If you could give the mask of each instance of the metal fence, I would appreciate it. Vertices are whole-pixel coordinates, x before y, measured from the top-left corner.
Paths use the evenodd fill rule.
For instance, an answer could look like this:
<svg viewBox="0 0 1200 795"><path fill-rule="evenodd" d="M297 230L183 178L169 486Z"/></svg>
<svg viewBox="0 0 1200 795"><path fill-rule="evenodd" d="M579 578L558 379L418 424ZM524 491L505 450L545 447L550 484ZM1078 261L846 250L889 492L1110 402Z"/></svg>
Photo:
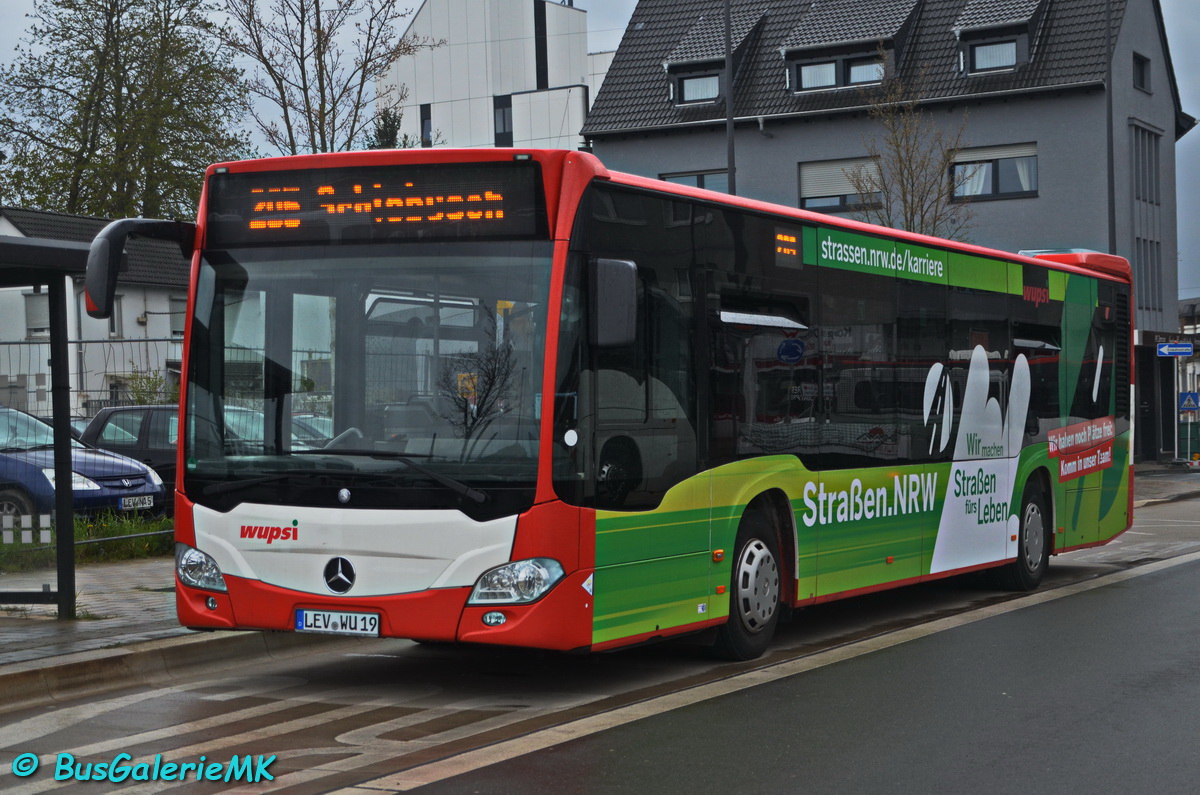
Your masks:
<svg viewBox="0 0 1200 795"><path fill-rule="evenodd" d="M173 402L178 394L182 348L182 338L140 339L79 340L69 341L69 361L72 417L81 421L90 418L105 406ZM50 380L50 341L37 341L0 342L0 405L21 410L46 419L51 415Z"/></svg>

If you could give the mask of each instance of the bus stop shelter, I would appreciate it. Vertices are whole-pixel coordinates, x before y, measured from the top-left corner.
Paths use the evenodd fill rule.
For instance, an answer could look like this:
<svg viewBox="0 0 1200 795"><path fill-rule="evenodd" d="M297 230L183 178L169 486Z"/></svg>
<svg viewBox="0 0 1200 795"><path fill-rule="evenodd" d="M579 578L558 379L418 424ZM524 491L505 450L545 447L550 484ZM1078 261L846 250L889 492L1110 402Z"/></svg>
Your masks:
<svg viewBox="0 0 1200 795"><path fill-rule="evenodd" d="M0 235L0 287L30 287L48 284L50 340L51 397L54 452L55 483L72 484L68 329L69 295L66 277L84 275L89 245L85 243ZM59 487L55 492L55 552L58 583L55 591L0 591L0 604L57 604L59 619L74 619L76 614L75 590L73 489Z"/></svg>

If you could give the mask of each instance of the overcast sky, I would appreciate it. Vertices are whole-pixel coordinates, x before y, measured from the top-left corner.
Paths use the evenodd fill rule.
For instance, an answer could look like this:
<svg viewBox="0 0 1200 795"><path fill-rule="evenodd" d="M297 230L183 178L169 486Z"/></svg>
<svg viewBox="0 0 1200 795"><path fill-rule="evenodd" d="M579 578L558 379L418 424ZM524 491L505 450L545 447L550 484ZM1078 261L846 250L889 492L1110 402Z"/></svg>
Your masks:
<svg viewBox="0 0 1200 795"><path fill-rule="evenodd" d="M1177 147L1177 176L1180 265L1180 297L1200 297L1200 182L1196 179L1200 172L1200 128L1183 137ZM1200 40L1200 3L1195 0L1161 0L1173 65L1185 111L1200 119L1200 48L1194 44ZM589 49L593 51L615 49L637 0L575 0L574 5L588 11ZM0 0L0 63L11 63L14 50L30 24L26 16L32 9L34 0ZM419 6L419 0L414 0L413 7Z"/></svg>

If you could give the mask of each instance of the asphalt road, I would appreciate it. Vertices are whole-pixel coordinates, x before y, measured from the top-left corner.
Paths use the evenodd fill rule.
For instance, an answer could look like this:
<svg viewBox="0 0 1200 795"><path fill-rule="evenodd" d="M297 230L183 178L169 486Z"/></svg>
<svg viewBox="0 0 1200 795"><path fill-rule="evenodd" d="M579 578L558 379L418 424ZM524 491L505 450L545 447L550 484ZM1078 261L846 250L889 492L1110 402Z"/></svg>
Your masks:
<svg viewBox="0 0 1200 795"><path fill-rule="evenodd" d="M127 690L8 714L0 726L0 791L30 793L59 788L53 777L63 753L82 764L110 762L123 752L135 763L229 760L231 756L274 756L269 787L296 793L398 791L425 785L429 792L669 792L882 791L1063 792L1193 791L1200 776L1200 674L1196 618L1200 578L1200 516L1193 501L1144 507L1133 529L1112 545L1055 558L1044 590L1020 597L995 592L982 577L962 577L807 609L782 629L766 659L752 664L717 664L691 645L675 643L588 657L418 645L402 641L366 641L352 650L246 665L213 675L148 682ZM122 791L227 790L232 783L125 782ZM26 753L36 756L36 773L20 779L9 768ZM68 791L112 791L112 784L66 782Z"/></svg>
<svg viewBox="0 0 1200 795"><path fill-rule="evenodd" d="M1200 779L1200 607L1200 560L974 622L733 693L692 704L445 780L421 790L433 793L510 793L518 781L522 790L566 792L712 792L899 793L958 792L985 793L1192 793Z"/></svg>

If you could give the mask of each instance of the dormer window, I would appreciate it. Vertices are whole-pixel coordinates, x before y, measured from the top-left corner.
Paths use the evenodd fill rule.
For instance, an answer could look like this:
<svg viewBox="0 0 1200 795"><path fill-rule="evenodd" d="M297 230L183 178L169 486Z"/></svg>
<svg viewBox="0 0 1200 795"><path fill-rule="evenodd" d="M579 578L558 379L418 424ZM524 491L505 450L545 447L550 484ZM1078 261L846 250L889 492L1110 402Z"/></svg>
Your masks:
<svg viewBox="0 0 1200 795"><path fill-rule="evenodd" d="M813 62L795 64L795 78L796 90L800 92L868 85L882 82L885 72L885 64L876 54L865 58L861 52L853 56L845 56Z"/></svg>
<svg viewBox="0 0 1200 795"><path fill-rule="evenodd" d="M720 93L720 75L712 74L695 76L680 77L678 82L679 86L679 103L711 102L717 99Z"/></svg>
<svg viewBox="0 0 1200 795"><path fill-rule="evenodd" d="M1009 69L1015 68L1017 61L1017 40L1013 40L989 43L975 44L970 47L970 69L971 73Z"/></svg>
<svg viewBox="0 0 1200 795"><path fill-rule="evenodd" d="M837 83L837 63L833 61L820 63L800 65L798 69L799 78L798 82L799 90L811 90L836 87Z"/></svg>
<svg viewBox="0 0 1200 795"><path fill-rule="evenodd" d="M886 3L873 3L869 12L863 10L861 0L824 0L809 4L796 25L783 40L779 52L787 67L787 88L796 92L803 92L863 86L881 83L887 71L902 63L904 50L916 17L917 0L890 0Z"/></svg>
<svg viewBox="0 0 1200 795"><path fill-rule="evenodd" d="M847 64L847 85L858 85L882 82L885 70L883 62L878 58L869 58L867 59L857 59L849 60Z"/></svg>
<svg viewBox="0 0 1200 795"><path fill-rule="evenodd" d="M715 103L722 97L724 89L725 53L725 34L724 15L715 10L699 17L688 31L667 56L662 65L667 74L670 99L676 106ZM734 81L748 45L765 14L766 6L760 7L747 6L734 10L730 32Z"/></svg>
<svg viewBox="0 0 1200 795"><path fill-rule="evenodd" d="M1032 60L1031 47L1036 38L1047 4L1047 0L1010 0L1000 4L993 0L968 0L952 27L959 42L960 71L969 75L980 75L1015 70Z"/></svg>

